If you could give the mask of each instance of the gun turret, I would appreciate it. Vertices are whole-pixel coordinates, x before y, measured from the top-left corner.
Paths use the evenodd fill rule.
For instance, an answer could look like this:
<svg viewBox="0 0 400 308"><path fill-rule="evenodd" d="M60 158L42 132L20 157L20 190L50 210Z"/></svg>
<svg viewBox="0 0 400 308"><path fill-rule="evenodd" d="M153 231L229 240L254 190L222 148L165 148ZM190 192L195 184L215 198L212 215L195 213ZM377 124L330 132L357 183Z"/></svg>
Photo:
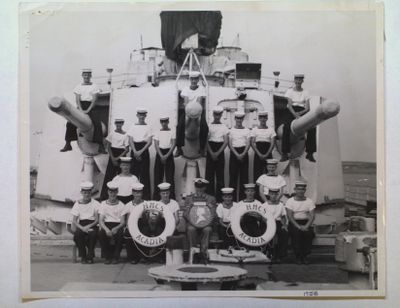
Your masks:
<svg viewBox="0 0 400 308"><path fill-rule="evenodd" d="M52 97L48 103L49 109L64 118L68 121L76 126L78 130L78 145L83 154L90 156L93 156L99 154L99 145L96 143L92 143L93 139L94 127L92 121L88 115L82 111L76 108L64 98L58 97ZM104 135L106 132L106 127L102 124L102 129Z"/></svg>

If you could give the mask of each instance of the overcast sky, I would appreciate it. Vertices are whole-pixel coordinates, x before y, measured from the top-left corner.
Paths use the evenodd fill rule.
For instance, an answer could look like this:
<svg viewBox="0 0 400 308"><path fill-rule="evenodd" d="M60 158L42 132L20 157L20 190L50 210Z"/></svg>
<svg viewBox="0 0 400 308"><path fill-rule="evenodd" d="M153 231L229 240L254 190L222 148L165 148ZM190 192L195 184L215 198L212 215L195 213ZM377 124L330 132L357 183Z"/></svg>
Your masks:
<svg viewBox="0 0 400 308"><path fill-rule="evenodd" d="M243 50L249 54L251 62L260 62L263 66L263 75L271 77L273 69L281 71L282 78L292 78L292 74L301 72L307 75L304 86L313 94L336 99L341 103L341 110L338 116L342 161L376 162L376 86L375 15L370 12L280 12L222 11L223 16L221 34L225 45L230 45L238 33L240 37L240 44ZM142 35L144 46L161 46L159 11L150 10L138 12L126 11L79 11L53 11L30 15L30 29L29 33L31 133L42 131L48 100L53 96L60 96L72 91L75 85L80 82L80 71L82 67L92 67L95 75L106 75L105 69L111 66L116 74L125 72L130 52L140 47L140 35ZM34 164L40 149L37 138L33 134L31 146L31 159Z"/></svg>

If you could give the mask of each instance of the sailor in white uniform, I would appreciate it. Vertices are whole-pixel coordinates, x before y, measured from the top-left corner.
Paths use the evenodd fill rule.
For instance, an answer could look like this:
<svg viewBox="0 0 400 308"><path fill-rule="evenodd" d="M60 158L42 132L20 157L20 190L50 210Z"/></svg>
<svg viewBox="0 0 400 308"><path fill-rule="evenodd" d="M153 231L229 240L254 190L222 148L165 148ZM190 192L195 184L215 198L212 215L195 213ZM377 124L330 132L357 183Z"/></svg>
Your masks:
<svg viewBox="0 0 400 308"><path fill-rule="evenodd" d="M224 151L228 144L228 139L229 129L225 124L221 123L221 119L224 109L220 106L216 106L213 110L214 121L209 126L209 131L207 147L206 169L205 178L209 181L209 185L207 187L207 193L216 197L217 202L222 202L222 197L221 190L224 186L225 155Z"/></svg>
<svg viewBox="0 0 400 308"><path fill-rule="evenodd" d="M139 182L138 178L130 173L131 163L132 157L120 157L120 163L121 173L115 176L112 181L118 188L118 199L125 204L129 203L133 198L131 188L133 184Z"/></svg>
<svg viewBox="0 0 400 308"><path fill-rule="evenodd" d="M174 129L169 128L169 116L160 116L161 129L154 132L153 138L156 151L156 156L154 168L154 190L153 199L158 201L160 197L158 185L164 181L164 177L166 182L170 183L171 186L170 191L171 198L174 199L175 197L175 188L174 184L175 180L174 178L175 174L175 166L173 152L175 148L176 144L176 133Z"/></svg>
<svg viewBox="0 0 400 308"><path fill-rule="evenodd" d="M235 112L235 126L230 129L229 136L230 159L229 164L229 186L233 188L239 192L239 199L244 199L244 190L243 185L248 182L249 178L248 176L249 162L248 153L250 146L251 133L249 129L243 126L243 121L245 116L245 112ZM236 196L233 200L239 200Z"/></svg>
<svg viewBox="0 0 400 308"><path fill-rule="evenodd" d="M92 199L92 195L93 183L89 182L81 182L81 192L82 198L75 203L72 208L71 213L73 217L72 224L75 228L74 236L73 239L78 249L81 259L81 263L93 263L95 244L96 244L98 228L97 227L99 219L98 218L98 213L100 205L96 200Z"/></svg>
<svg viewBox="0 0 400 308"><path fill-rule="evenodd" d="M268 198L269 192L269 188L273 187L279 189L279 193L278 200L280 200L284 193L284 189L287 185L285 180L282 176L277 174L277 167L278 161L275 159L269 159L266 161L267 169L267 173L262 175L258 178L256 182L259 186L259 194L261 201L266 202Z"/></svg>
<svg viewBox="0 0 400 308"><path fill-rule="evenodd" d="M144 200L150 200L150 158L148 150L152 143L152 129L145 121L147 114L147 109L143 108L137 108L137 114L138 122L132 125L128 132L129 139L129 143L131 150L131 157L133 158L133 162L131 168L131 173L137 176L140 182L144 185L143 196Z"/></svg>

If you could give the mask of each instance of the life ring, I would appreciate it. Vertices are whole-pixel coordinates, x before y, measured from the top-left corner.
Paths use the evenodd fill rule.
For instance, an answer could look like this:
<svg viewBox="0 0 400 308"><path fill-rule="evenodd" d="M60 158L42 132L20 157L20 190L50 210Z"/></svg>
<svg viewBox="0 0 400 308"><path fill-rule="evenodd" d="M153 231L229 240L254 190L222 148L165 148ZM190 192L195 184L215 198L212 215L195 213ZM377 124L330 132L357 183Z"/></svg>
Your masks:
<svg viewBox="0 0 400 308"><path fill-rule="evenodd" d="M165 244L167 237L172 235L175 229L175 219L172 212L167 205L161 202L157 201L146 201L132 208L128 221L128 228L133 240L139 244L148 247L157 247ZM144 211L158 212L162 214L165 221L165 227L162 233L158 236L152 237L145 235L141 232L139 228L138 221L141 217Z"/></svg>
<svg viewBox="0 0 400 308"><path fill-rule="evenodd" d="M254 205L247 205L243 207L236 207L232 213L231 224L231 228L234 235L236 239L245 244L249 246L256 247L265 245L272 240L275 234L276 230L276 223L274 217L268 212L266 207L262 205L252 204ZM243 216L249 213L257 213L261 215L266 221L267 228L265 232L261 236L255 237L250 236L243 231L240 225L240 222Z"/></svg>

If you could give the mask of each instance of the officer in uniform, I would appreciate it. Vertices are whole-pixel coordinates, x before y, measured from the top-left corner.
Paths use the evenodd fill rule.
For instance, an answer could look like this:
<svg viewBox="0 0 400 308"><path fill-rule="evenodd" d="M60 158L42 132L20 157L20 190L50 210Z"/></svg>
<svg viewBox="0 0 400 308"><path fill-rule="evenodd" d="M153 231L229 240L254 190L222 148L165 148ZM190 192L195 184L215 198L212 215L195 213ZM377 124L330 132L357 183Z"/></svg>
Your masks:
<svg viewBox="0 0 400 308"><path fill-rule="evenodd" d="M315 206L313 201L305 196L307 184L303 181L295 181L295 195L286 201L286 209L288 218L290 223L289 226L289 233L291 237L291 241L296 257L297 264L308 264L307 255L311 253L312 241L315 235L312 229L311 224L313 223L315 216L314 212Z"/></svg>
<svg viewBox="0 0 400 308"><path fill-rule="evenodd" d="M288 100L287 108L289 112L287 112L287 117L284 124L282 140L282 154L281 161L285 161L289 159L289 154L291 150L290 135L291 137L291 122L296 119L302 116L310 111L310 96L307 90L302 89L302 84L304 80L304 74L295 74L294 79L295 87L287 90L285 96ZM313 157L313 153L316 152L316 128L312 128L307 132L306 147L306 157L310 162L315 162L315 158Z"/></svg>
<svg viewBox="0 0 400 308"><path fill-rule="evenodd" d="M166 182L170 183L171 187L170 192L171 198L175 199L175 189L174 184L175 166L173 154L174 149L176 145L175 135L176 137L176 132L168 127L169 121L169 117L167 116L160 117L161 129L155 132L153 137L156 151L156 156L154 168L154 189L153 200L159 200L159 189L158 185L164 181L164 176Z"/></svg>
<svg viewBox="0 0 400 308"><path fill-rule="evenodd" d="M146 124L145 120L147 115L147 109L143 108L138 108L137 113L138 123L133 124L128 132L129 139L129 143L131 150L131 156L133 159L133 163L131 167L131 173L137 176L140 182L144 185L143 198L146 200L150 200L150 158L148 150L152 143L152 131L150 126Z"/></svg>
<svg viewBox="0 0 400 308"><path fill-rule="evenodd" d="M229 164L229 168L230 186L239 192L239 199L244 199L244 193L243 184L247 183L249 179L248 177L249 165L248 151L250 147L250 141L251 137L250 130L243 126L243 121L245 116L245 112L235 112L235 126L230 129L229 136L230 159ZM235 201L239 200L236 196Z"/></svg>
<svg viewBox="0 0 400 308"><path fill-rule="evenodd" d="M228 144L228 138L229 130L225 124L221 123L221 119L223 112L223 108L220 106L216 106L213 110L214 121L209 126L209 131L207 147L206 170L205 177L209 182L207 189L207 193L216 197L218 203L222 201L221 190L224 186L224 178L225 158L224 151Z"/></svg>
<svg viewBox="0 0 400 308"><path fill-rule="evenodd" d="M185 200L185 208L184 217L187 222L187 234L189 241L189 245L190 249L196 245L200 238L200 252L203 263L208 263L208 255L207 251L209 246L209 240L212 230L212 226L216 217L216 202L214 197L205 193L206 187L209 182L207 180L200 178L194 179L195 192L187 196Z"/></svg>

